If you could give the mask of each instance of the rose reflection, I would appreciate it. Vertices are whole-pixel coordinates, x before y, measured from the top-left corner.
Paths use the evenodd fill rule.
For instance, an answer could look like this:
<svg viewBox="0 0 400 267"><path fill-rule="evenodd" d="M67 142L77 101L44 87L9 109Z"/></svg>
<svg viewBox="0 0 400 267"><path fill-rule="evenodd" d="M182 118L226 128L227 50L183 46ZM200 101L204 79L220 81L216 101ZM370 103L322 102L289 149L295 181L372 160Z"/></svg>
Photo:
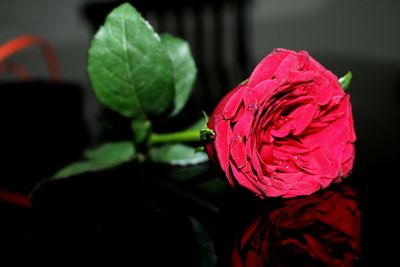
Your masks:
<svg viewBox="0 0 400 267"><path fill-rule="evenodd" d="M285 200L281 200L278 204L269 200L263 202L258 213L249 224L240 226L236 229L232 229L234 233L234 246L229 254L230 265L235 267L274 266L353 266L354 261L360 250L360 210L358 209L356 192L347 185L342 185L304 197Z"/></svg>

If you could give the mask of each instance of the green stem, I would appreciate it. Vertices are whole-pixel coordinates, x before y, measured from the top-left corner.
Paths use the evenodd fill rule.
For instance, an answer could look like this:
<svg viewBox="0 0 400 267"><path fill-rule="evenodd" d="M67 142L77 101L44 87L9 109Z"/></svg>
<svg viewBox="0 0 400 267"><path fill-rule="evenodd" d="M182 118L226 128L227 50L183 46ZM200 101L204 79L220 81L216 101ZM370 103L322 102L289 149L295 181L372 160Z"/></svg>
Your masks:
<svg viewBox="0 0 400 267"><path fill-rule="evenodd" d="M198 130L188 130L184 131L178 132L165 133L161 134L153 133L150 135L149 144L163 143L170 142L197 142L201 141L200 136L200 131Z"/></svg>
<svg viewBox="0 0 400 267"><path fill-rule="evenodd" d="M152 133L150 136L149 143L150 145L159 143L178 142L197 142L201 141L200 138L200 131L198 130L187 130L185 131L180 132L164 133L165 134Z"/></svg>

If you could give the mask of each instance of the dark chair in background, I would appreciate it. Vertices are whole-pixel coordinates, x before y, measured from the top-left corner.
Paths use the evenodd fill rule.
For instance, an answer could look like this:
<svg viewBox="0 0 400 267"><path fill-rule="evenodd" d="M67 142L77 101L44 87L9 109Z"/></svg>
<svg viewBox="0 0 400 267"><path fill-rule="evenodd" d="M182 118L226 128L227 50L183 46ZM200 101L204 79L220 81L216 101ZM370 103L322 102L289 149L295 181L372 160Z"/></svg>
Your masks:
<svg viewBox="0 0 400 267"><path fill-rule="evenodd" d="M53 175L57 170L79 157L87 142L86 128L82 116L82 103L81 88L76 85L60 80L60 70L57 58L51 46L46 40L34 35L22 35L0 45L0 78L3 78L2 71L9 70L19 78L5 82L0 79L0 119L1 123L0 140L0 147L4 156L0 170L0 189L10 190L27 196L28 194L38 182ZM23 62L13 62L13 55L32 46L36 46L41 49L48 65L50 78L39 80L30 74L30 70L26 69ZM5 197L3 192L0 196L0 202L9 200L13 204L12 198Z"/></svg>
<svg viewBox="0 0 400 267"><path fill-rule="evenodd" d="M251 44L248 29L248 8L250 1L242 0L197 0L193 1L175 0L168 1L148 0L132 0L131 3L150 23L158 33L167 32L187 40L191 48L198 70L198 76L193 94L185 110L189 114L201 115L202 110L210 112L223 95L248 76L250 57L248 48ZM103 24L106 16L113 8L122 3L118 1L107 3L90 3L84 7L84 15L90 22L95 32Z"/></svg>
<svg viewBox="0 0 400 267"><path fill-rule="evenodd" d="M0 167L0 234L2 241L0 245L0 254L14 260L21 258L31 251L33 247L41 248L39 241L41 236L34 241L31 237L34 227L33 209L31 199L29 194L39 182L51 176L62 167L80 157L83 148L87 146L88 137L82 114L82 88L77 85L59 80L60 76L57 59L50 45L44 40L35 36L20 36L4 44L0 44L0 119L1 123L0 140L0 147L3 156ZM30 73L22 63L15 63L11 57L16 53L32 45L39 45L43 50L49 66L50 78L46 79L31 78ZM17 75L18 79L13 76L13 80L3 80L2 69Z"/></svg>

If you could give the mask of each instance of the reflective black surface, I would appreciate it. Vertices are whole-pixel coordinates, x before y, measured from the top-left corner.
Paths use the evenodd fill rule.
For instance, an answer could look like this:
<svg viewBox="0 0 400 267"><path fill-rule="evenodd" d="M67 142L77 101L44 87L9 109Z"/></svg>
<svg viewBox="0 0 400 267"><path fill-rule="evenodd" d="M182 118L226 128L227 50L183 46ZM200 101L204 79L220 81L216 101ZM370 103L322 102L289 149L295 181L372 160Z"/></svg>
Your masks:
<svg viewBox="0 0 400 267"><path fill-rule="evenodd" d="M170 173L178 171L160 166L149 166L143 169L132 166L126 166L107 172L88 175L45 185L34 197L33 208L26 208L2 202L0 206L1 213L0 230L1 242L0 255L15 261L46 262L58 263L68 261L76 262L81 258L94 262L113 261L126 261L140 266L139 262L147 262L146 266L170 265L175 266L229 266L234 250L239 263L253 259L271 259L270 266L317 266L340 266L344 259L350 264L354 256L354 266L392 266L398 257L399 220L396 212L400 203L398 161L400 146L398 135L400 129L399 66L383 62L379 63L347 58L348 66L354 72L354 79L349 91L351 95L357 136L356 149L356 160L352 174L344 180L344 185L357 193L357 197L352 196L350 202L358 201L357 206L361 213L360 253L356 247L356 230L352 235L329 223L292 224L291 229L280 228L279 222L285 221L287 208L283 200L273 199L262 204L250 196L224 189L222 179L214 179L217 175L207 166L192 168L186 174L179 169L181 179L171 179ZM342 207L336 204L323 214L320 210L329 199L324 198L325 191L309 198L319 200L303 206L301 199L287 200L301 204L288 205L299 209L300 218L307 217L316 212L320 213L319 221L337 213ZM336 73L344 73L343 58L316 57L325 65ZM264 221L248 239L240 236L256 219ZM26 182L7 180L25 192L32 180L42 178L35 176L26 176ZM320 245L312 250L323 248L332 253L309 253L312 248L304 241L316 239ZM14 166L19 173L34 174L22 162L19 166L14 160ZM37 147L28 153L41 155L40 143L31 143ZM264 244L268 244L268 252L261 257L257 256ZM195 201L181 192L192 194L207 203ZM38 171L45 171L49 165L37 163ZM72 140L65 139L63 151L67 151ZM349 209L339 217L343 221L348 220ZM335 192L342 189L333 187L325 192ZM207 205L219 208L217 213ZM260 237L255 241L250 240L255 236ZM283 246L281 240L291 245ZM47 114L50 122L53 114ZM258 210L266 213L257 215ZM273 240L263 239L265 235ZM244 245L238 246L240 240Z"/></svg>
<svg viewBox="0 0 400 267"><path fill-rule="evenodd" d="M360 241L361 237L360 227L361 213L358 206L358 200L356 191L348 185L341 185L334 185L327 189L308 196L289 199L245 200L244 196L233 195L231 200L221 211L221 218L217 241L217 249L220 260L220 266L353 266L355 261L361 257Z"/></svg>

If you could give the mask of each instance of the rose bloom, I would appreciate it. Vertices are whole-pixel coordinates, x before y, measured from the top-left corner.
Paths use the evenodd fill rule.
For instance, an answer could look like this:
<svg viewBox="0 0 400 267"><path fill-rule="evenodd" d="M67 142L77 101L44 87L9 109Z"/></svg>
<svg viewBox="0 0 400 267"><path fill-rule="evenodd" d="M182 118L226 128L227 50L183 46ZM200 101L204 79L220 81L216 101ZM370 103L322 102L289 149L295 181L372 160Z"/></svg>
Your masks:
<svg viewBox="0 0 400 267"><path fill-rule="evenodd" d="M351 267L360 252L360 219L361 213L358 207L356 194L354 190L344 185L340 188L327 189L305 197L287 200L280 206L271 211L262 210L250 224L236 236L236 243L231 254L231 267L251 267L272 266L276 267L307 266Z"/></svg>
<svg viewBox="0 0 400 267"><path fill-rule="evenodd" d="M286 198L302 195L308 195L322 188L326 188L333 182L339 182L351 172L355 155L354 144L356 139L349 95L345 93L334 74L327 70L305 51L298 52L282 49L276 49L258 64L248 79L227 94L217 106L211 115L208 127L215 131L214 139L205 146L211 160L219 165L230 183L234 188L239 185L251 191L261 198L281 196Z"/></svg>

